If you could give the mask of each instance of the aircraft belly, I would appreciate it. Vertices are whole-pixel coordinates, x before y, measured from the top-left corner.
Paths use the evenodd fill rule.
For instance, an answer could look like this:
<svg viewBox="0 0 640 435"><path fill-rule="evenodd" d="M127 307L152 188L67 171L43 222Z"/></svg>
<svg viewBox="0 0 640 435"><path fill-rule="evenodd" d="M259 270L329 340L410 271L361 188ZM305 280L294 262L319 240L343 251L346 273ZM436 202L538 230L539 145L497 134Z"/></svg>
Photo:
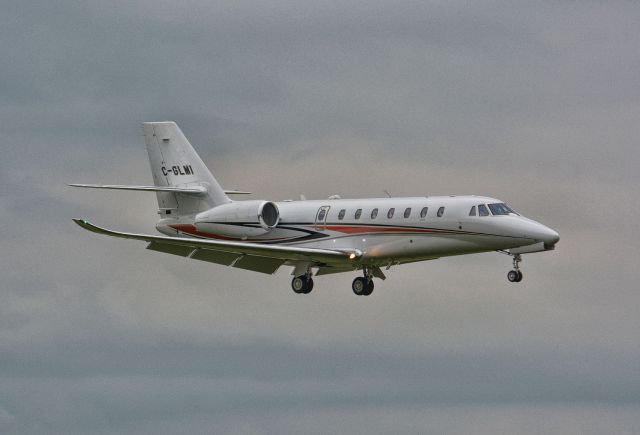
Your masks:
<svg viewBox="0 0 640 435"><path fill-rule="evenodd" d="M385 235L351 236L311 242L304 245L327 249L359 249L364 253L362 261L372 260L397 261L402 261L417 259L424 259L483 252L492 251L519 244L521 240L514 240L488 235L453 234L443 235L431 235Z"/></svg>
<svg viewBox="0 0 640 435"><path fill-rule="evenodd" d="M420 236L411 238L405 237L401 239L383 242L370 247L364 253L364 258L391 258L395 259L416 258L421 258L425 256L432 256L437 257L451 255L455 255L472 252L481 251L486 249L479 248L478 244L470 240L464 240L462 236Z"/></svg>

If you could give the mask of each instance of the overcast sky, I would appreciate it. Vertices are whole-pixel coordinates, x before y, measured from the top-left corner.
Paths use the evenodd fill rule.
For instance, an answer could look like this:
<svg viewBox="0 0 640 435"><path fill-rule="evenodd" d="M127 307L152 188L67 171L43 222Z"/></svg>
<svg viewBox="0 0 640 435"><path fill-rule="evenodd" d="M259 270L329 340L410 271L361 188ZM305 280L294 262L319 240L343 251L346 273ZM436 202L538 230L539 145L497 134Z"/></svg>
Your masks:
<svg viewBox="0 0 640 435"><path fill-rule="evenodd" d="M312 433L636 434L640 432L640 238L638 230L640 171L640 4L633 1L271 1L149 1L121 2L4 0L0 17L0 258L0 432L12 434L153 434L194 433L249 434ZM524 257L524 281L516 286L506 281L511 259L496 253L450 258L393 268L371 297L356 298L349 289L354 273L317 278L312 295L293 295L288 268L268 276L146 251L139 242L105 238L79 229L70 219L79 216L112 228L152 233L157 218L155 196L146 193L83 191L64 186L67 182L151 184L141 122L176 120L223 186L253 191L255 198L269 199L382 196L385 189L393 195L478 194L501 198L517 210L557 230L562 235L556 251Z"/></svg>

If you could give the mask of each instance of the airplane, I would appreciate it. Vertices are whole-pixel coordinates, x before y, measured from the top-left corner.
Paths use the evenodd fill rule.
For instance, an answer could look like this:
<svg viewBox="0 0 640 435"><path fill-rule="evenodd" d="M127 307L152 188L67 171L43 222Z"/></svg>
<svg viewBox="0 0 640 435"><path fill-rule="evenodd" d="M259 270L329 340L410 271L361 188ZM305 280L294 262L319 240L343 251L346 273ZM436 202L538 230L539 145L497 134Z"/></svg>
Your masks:
<svg viewBox="0 0 640 435"><path fill-rule="evenodd" d="M155 227L163 236L115 231L99 227L85 220L73 219L79 226L92 232L115 237L145 241L149 250L272 275L283 265L293 267L291 287L296 294L309 294L314 287L313 276L360 271L361 275L352 281L352 293L361 296L370 296L374 288L373 278L386 279L383 268L449 256L497 251L512 256L514 268L507 273L508 282L521 282L523 275L519 266L523 254L554 250L560 235L547 226L522 216L498 199L481 196L434 196L343 199L336 195L322 200L271 201L267 200L232 200L228 195L245 195L251 192L223 189L205 165L175 122L144 122L144 136L154 182L153 186L80 184L68 184L76 187L156 192L160 218Z"/></svg>

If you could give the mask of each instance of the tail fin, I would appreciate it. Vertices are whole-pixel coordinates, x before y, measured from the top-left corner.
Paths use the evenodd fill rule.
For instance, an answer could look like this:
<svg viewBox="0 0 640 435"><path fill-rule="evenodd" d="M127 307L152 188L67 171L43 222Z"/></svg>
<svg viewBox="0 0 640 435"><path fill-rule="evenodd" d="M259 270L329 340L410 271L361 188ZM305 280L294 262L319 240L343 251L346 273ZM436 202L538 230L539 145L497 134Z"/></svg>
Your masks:
<svg viewBox="0 0 640 435"><path fill-rule="evenodd" d="M224 203L231 202L223 190L198 155L175 122L165 121L167 122L148 122L143 124L145 142L148 153L154 185L160 187L178 187L182 188L199 187L205 187L207 191L206 195L196 196L177 192L156 192L159 208L169 215L174 209L178 215L185 215L194 214Z"/></svg>

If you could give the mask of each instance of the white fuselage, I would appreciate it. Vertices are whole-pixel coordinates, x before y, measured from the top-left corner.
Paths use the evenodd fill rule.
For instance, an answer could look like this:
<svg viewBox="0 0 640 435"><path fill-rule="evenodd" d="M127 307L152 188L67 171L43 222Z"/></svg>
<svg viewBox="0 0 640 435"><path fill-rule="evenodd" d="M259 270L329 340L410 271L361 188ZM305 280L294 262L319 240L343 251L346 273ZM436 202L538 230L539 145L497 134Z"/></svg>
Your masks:
<svg viewBox="0 0 640 435"><path fill-rule="evenodd" d="M537 222L514 213L496 212L480 216L479 206L484 206L483 210L489 210L489 205L502 205L502 201L493 198L477 196L433 196L423 197L314 200L276 202L279 219L274 227L264 231L257 216L250 218L237 214L225 215L222 222L213 212L216 208L189 216L165 217L158 222L157 229L166 235L242 241L257 243L290 245L337 250L356 249L363 252L358 263L369 266L386 266L447 256L509 249L541 243L545 249L551 249L559 239L557 232Z"/></svg>

